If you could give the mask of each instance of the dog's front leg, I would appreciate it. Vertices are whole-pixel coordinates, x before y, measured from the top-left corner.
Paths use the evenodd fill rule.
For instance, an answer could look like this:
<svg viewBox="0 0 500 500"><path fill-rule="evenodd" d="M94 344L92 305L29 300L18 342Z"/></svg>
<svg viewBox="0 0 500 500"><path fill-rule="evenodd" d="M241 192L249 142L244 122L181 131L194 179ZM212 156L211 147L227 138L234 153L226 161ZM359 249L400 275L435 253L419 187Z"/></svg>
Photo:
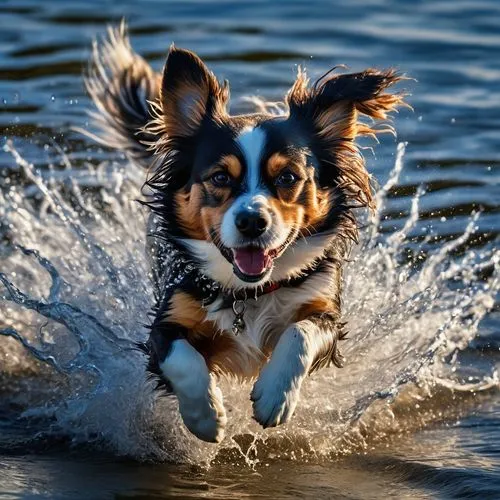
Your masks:
<svg viewBox="0 0 500 500"><path fill-rule="evenodd" d="M295 323L289 326L281 336L268 363L264 366L254 386L251 396L253 402L254 418L264 427L273 427L289 421L298 402L301 385L307 374L315 368L328 364L332 361L339 363L340 356L337 350L337 341L342 334L340 325L328 314L320 314Z"/></svg>
<svg viewBox="0 0 500 500"><path fill-rule="evenodd" d="M216 385L214 375L210 374L204 358L187 340L180 338L172 341L163 360L159 360L159 368L163 377L169 382L178 399L181 416L187 428L200 439L210 442L220 442L224 436L224 430L227 420L221 391Z"/></svg>

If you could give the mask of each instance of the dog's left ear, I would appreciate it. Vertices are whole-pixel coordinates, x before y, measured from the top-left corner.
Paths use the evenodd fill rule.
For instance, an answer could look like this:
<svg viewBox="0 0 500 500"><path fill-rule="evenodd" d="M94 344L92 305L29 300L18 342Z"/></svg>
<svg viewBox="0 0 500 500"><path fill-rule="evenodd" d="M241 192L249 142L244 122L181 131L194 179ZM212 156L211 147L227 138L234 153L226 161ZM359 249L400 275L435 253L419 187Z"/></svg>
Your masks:
<svg viewBox="0 0 500 500"><path fill-rule="evenodd" d="M341 186L344 193L361 206L374 207L370 178L355 140L359 135L375 136L380 133L389 132L394 133L393 127L388 122L377 127L372 124L359 121L360 114L376 120L384 120L388 118L388 114L404 103L405 93L391 93L385 91L399 80L406 79L392 70L382 71L370 69L360 73L337 75L328 74L321 78L310 88L305 73L300 71L296 81L286 97L289 108L289 120L311 132L312 140L311 146L324 168L320 169L319 180L322 186Z"/></svg>
<svg viewBox="0 0 500 500"><path fill-rule="evenodd" d="M351 141L360 135L369 135L374 136L379 133L392 132L392 128L389 124L377 129L363 123L358 122L359 114L365 115L374 119L383 120L388 119L388 114L404 103L405 93L389 93L385 90L404 78L393 70L382 71L370 69L360 73L329 75L319 79L312 87L308 87L308 81L304 72L300 71L296 81L286 97L292 119L311 121L316 133L322 138L328 141Z"/></svg>
<svg viewBox="0 0 500 500"><path fill-rule="evenodd" d="M163 73L160 97L160 102L164 131L171 137L189 137L195 135L205 118L209 115L216 117L225 114L227 102L229 98L229 91L227 83L220 85L215 76L197 55L190 51L171 46Z"/></svg>

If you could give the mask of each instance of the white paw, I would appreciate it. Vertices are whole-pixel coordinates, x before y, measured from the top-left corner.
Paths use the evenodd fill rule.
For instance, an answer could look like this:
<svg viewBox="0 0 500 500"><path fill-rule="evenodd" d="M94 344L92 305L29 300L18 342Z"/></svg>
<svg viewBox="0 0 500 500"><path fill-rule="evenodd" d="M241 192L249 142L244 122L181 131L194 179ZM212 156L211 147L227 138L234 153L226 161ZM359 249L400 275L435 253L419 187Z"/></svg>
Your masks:
<svg viewBox="0 0 500 500"><path fill-rule="evenodd" d="M210 442L221 442L224 436L224 430L227 420L223 403L222 393L216 385L214 377L209 372L204 359L186 340L180 339L173 342L170 353L160 365L162 371L166 379L170 382L179 401L179 410L186 426L192 433L200 439Z"/></svg>
<svg viewBox="0 0 500 500"><path fill-rule="evenodd" d="M272 427L286 423L290 420L294 412L299 399L300 391L300 387L303 377L299 378L293 376L285 370L278 372L270 363L265 366L253 388L251 395L251 399L253 403L254 418L265 428Z"/></svg>
<svg viewBox="0 0 500 500"><path fill-rule="evenodd" d="M269 361L262 370L255 384L251 394L255 419L265 428L279 425L288 422L292 416L299 400L301 385L308 371L309 367L307 345L303 332L295 326L291 326L280 338Z"/></svg>
<svg viewBox="0 0 500 500"><path fill-rule="evenodd" d="M198 438L208 442L218 443L223 440L227 419L223 403L222 393L213 380L211 380L208 392L202 398L191 398L184 395L179 398L179 409L184 422L187 428Z"/></svg>

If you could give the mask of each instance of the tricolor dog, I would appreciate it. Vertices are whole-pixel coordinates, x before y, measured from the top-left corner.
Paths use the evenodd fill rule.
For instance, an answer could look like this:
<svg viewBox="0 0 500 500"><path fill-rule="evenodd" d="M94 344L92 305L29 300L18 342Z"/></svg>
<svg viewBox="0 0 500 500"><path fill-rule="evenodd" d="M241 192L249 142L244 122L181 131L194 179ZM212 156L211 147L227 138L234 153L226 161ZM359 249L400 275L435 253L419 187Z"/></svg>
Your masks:
<svg viewBox="0 0 500 500"><path fill-rule="evenodd" d="M144 346L149 356L149 369L176 395L184 423L193 434L206 441L219 442L223 437L227 417L217 379L222 376L253 380L252 400L255 419L264 427L276 426L289 421L299 401L301 385L308 373L331 364L342 365L337 343L345 334L341 316L342 274L345 258L358 233L353 209L373 206L370 178L356 142L358 137L392 130L389 125L374 127L375 120L383 120L403 102L403 94L387 91L402 78L393 71L369 70L351 74L328 73L311 85L302 70L284 98L286 112L280 116L265 113L232 115L228 111L229 85L219 81L195 53L171 46L162 74L157 73L131 49L122 25L102 46L96 46L86 86L99 111L93 114L101 131L100 142L123 151L132 162L147 169L146 202L151 211L147 238L157 296L149 340Z"/></svg>

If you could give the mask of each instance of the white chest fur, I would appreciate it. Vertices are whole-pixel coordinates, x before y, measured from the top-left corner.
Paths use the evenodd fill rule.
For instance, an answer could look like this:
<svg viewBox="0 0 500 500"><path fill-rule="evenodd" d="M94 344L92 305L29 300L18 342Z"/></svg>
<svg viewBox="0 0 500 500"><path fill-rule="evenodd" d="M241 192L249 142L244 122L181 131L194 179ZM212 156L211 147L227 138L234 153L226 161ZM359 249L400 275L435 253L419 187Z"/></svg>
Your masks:
<svg viewBox="0 0 500 500"><path fill-rule="evenodd" d="M318 298L338 293L336 289L336 274L332 265L332 273L326 270L310 276L304 283L296 287L283 287L270 293L261 296L256 299L250 298L245 301L245 310L244 315L245 329L236 337L239 353L243 363L253 365L257 362L261 363L263 358L262 351L267 345L273 346L278 340L281 335L293 321L300 307ZM220 329L230 335L235 317L234 312L230 308L217 310L219 305L217 301L207 308L207 319L216 322ZM243 368L242 372L253 371L253 367L249 366L247 370Z"/></svg>

